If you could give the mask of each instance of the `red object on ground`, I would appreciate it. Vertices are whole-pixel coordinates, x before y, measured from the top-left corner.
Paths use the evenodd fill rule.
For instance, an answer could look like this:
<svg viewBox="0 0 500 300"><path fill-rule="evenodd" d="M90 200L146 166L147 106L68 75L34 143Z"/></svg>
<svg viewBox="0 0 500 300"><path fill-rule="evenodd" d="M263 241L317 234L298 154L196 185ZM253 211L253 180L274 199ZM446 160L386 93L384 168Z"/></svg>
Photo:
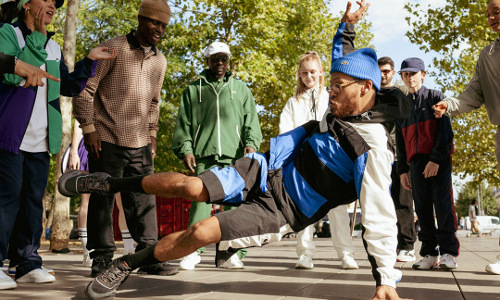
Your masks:
<svg viewBox="0 0 500 300"><path fill-rule="evenodd" d="M189 212L192 203L181 198L166 198L156 197L157 220L158 228L158 237L161 238L171 233L187 229L188 226ZM118 221L119 213L116 203L113 210L113 221L114 237L116 241L121 241L122 239Z"/></svg>

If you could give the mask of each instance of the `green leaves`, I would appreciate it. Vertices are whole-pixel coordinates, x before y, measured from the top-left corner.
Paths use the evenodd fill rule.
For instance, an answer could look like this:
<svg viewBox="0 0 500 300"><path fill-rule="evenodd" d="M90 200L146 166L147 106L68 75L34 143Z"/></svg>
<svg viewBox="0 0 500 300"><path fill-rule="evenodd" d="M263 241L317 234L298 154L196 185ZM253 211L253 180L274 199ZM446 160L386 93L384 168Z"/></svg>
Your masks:
<svg viewBox="0 0 500 300"><path fill-rule="evenodd" d="M404 6L413 16L407 19L409 24L413 26L413 30L406 34L411 42L420 45L422 50L439 52L440 56L434 59L433 64L437 71L430 74L442 88L443 92L452 92L454 96L462 92L473 75L477 59L482 48L491 43L497 36L488 26L485 13L489 0L470 1L466 0L452 0L447 2L446 6L436 9L428 9L422 8L418 5L408 4ZM455 135L454 139L456 152L453 156L453 172L473 176L476 181L486 180L490 183L500 183L494 151L494 134L497 128L489 122L486 111L483 109L452 118L452 124Z"/></svg>

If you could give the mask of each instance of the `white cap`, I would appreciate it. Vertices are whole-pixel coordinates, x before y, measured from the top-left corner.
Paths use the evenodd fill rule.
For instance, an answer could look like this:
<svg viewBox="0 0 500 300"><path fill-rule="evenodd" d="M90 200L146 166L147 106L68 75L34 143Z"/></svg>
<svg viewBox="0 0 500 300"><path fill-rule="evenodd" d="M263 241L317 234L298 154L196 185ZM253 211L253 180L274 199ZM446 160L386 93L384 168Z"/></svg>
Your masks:
<svg viewBox="0 0 500 300"><path fill-rule="evenodd" d="M208 57L214 54L219 53L224 53L231 57L231 55L229 47L227 44L220 42L215 42L211 44L210 44L206 50L206 57Z"/></svg>

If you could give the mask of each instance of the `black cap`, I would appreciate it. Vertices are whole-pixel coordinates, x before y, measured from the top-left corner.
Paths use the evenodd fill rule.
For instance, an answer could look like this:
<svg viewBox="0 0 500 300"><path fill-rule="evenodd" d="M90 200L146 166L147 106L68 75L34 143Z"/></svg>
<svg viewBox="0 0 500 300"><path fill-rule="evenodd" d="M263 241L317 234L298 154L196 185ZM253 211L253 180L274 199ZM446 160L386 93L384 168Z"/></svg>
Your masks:
<svg viewBox="0 0 500 300"><path fill-rule="evenodd" d="M401 70L397 73L401 73L406 71L411 72L425 71L425 65L422 59L415 57L411 57L404 60L401 65Z"/></svg>
<svg viewBox="0 0 500 300"><path fill-rule="evenodd" d="M56 5L55 3L56 9L57 9L61 7L62 5L63 7L64 1L65 0L56 0Z"/></svg>

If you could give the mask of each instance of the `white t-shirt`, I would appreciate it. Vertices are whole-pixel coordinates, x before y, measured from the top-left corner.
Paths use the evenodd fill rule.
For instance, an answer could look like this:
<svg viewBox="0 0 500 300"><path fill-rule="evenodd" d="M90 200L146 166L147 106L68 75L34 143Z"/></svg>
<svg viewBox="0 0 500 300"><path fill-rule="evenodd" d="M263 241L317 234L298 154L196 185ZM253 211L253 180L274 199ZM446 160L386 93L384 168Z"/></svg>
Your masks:
<svg viewBox="0 0 500 300"><path fill-rule="evenodd" d="M475 207L474 205L469 205L469 207L468 211L469 217L471 221L476 221L477 219Z"/></svg>

